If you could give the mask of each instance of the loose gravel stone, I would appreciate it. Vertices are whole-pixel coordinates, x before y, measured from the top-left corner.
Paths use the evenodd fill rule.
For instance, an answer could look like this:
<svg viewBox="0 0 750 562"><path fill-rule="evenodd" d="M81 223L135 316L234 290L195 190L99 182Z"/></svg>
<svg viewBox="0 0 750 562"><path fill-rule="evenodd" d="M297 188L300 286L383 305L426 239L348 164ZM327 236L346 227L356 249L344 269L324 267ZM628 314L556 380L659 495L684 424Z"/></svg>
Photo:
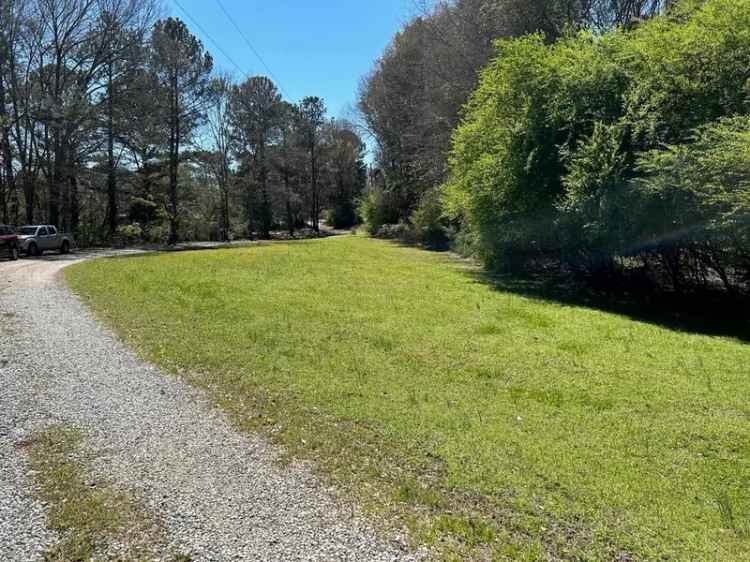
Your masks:
<svg viewBox="0 0 750 562"><path fill-rule="evenodd" d="M46 529L46 513L43 505L34 499L23 457L23 451L31 428L43 423L44 415L35 408L35 396L39 388L32 380L20 385L11 380L13 374L10 367L13 337L19 328L14 314L5 310L0 299L0 560L31 562L38 559L47 547L55 541L56 537Z"/></svg>
<svg viewBox="0 0 750 562"><path fill-rule="evenodd" d="M409 553L402 537L383 538L361 514L337 501L332 491L322 486L305 465L281 466L277 451L260 437L235 431L221 411L211 406L201 392L143 362L94 321L74 295L55 281L58 271L69 261L51 260L0 266L0 278L7 273L12 283L0 287L0 324L11 323L11 329L0 332L0 560L33 561L56 538L44 528L44 508L33 500L23 466L22 440L34 430L56 422L82 429L94 474L135 495L163 526L169 551L190 555L194 561L262 560L267 561L403 561L424 558L424 553Z"/></svg>

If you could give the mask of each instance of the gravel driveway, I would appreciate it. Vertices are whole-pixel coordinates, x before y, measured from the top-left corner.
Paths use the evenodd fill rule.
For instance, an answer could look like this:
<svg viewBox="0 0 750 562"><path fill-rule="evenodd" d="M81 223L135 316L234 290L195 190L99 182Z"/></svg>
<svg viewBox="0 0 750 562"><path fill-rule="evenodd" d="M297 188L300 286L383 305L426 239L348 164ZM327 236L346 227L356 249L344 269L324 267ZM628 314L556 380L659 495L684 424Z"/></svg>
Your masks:
<svg viewBox="0 0 750 562"><path fill-rule="evenodd" d="M0 561L36 561L57 538L45 528L45 509L31 497L22 443L32 432L52 424L65 424L82 430L86 452L91 454L93 470L117 487L132 493L161 525L169 549L190 555L194 561L253 560L314 560L389 561L414 559L399 537L380 537L357 511L336 501L332 491L322 486L304 465L283 466L276 462L278 452L258 436L235 432L221 411L211 406L200 392L139 359L93 320L82 304L59 282L61 268L91 255L78 255L0 263Z"/></svg>

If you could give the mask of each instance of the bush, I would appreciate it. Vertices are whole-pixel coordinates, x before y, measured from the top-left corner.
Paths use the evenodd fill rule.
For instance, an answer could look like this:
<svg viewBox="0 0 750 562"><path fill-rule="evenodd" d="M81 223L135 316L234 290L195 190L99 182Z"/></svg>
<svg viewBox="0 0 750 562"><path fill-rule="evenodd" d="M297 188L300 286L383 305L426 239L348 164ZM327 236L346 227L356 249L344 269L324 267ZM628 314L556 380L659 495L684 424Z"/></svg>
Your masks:
<svg viewBox="0 0 750 562"><path fill-rule="evenodd" d="M165 209L153 200L146 198L135 197L131 199L129 215L130 225L137 225L141 229L140 240L148 242L157 243L165 242L168 238L169 232L168 216Z"/></svg>
<svg viewBox="0 0 750 562"><path fill-rule="evenodd" d="M400 216L397 198L391 193L382 187L378 186L373 186L367 192L362 199L360 205L360 213L366 229L370 234L375 235L383 225L398 223Z"/></svg>
<svg viewBox="0 0 750 562"><path fill-rule="evenodd" d="M385 224L380 226L377 231L373 233L374 237L391 240L398 240L405 243L412 244L416 242L416 237L413 228L410 224L404 222L400 222L395 224Z"/></svg>
<svg viewBox="0 0 750 562"><path fill-rule="evenodd" d="M661 263L669 265L674 288L689 281L704 283L712 278L719 279L726 289L733 292L746 287L750 277L750 155L750 115L723 119L695 130L691 143L669 146L642 154L637 166L643 176L633 183L633 189L641 201L642 214L638 217L643 237L650 242L643 250L659 255Z"/></svg>
<svg viewBox="0 0 750 562"><path fill-rule="evenodd" d="M411 222L413 226L413 233L418 242L429 248L436 249L444 249L448 247L450 240L449 226L444 216L444 212L442 200L442 195L439 189L434 189L424 193L417 208L411 216Z"/></svg>
<svg viewBox="0 0 750 562"><path fill-rule="evenodd" d="M556 226L559 230L563 257L567 262L579 265L586 269L610 269L612 257L621 253L630 243L629 215L633 210L628 201L629 156L623 148L624 130L620 124L608 125L596 121L592 134L582 139L568 160L567 173L563 180L565 190L556 207L559 214Z"/></svg>
<svg viewBox="0 0 750 562"><path fill-rule="evenodd" d="M358 222L357 210L353 202L346 201L336 205L330 209L326 209L323 214L325 222L330 226L336 229L346 229L354 227Z"/></svg>
<svg viewBox="0 0 750 562"><path fill-rule="evenodd" d="M146 229L144 229L144 240L151 243L166 243L169 238L169 224L165 222L163 223L155 223L151 225Z"/></svg>
<svg viewBox="0 0 750 562"><path fill-rule="evenodd" d="M120 244L129 245L142 241L144 232L140 224L136 223L121 225L117 228L116 239Z"/></svg>
<svg viewBox="0 0 750 562"><path fill-rule="evenodd" d="M568 36L549 46L540 35L498 42L498 55L482 73L480 84L467 105L463 123L455 133L445 197L450 218L461 220L475 247L491 267L512 267L550 256L606 278L619 258L651 255L677 286L720 279L729 290L747 276L748 251L745 175L748 165L748 114L750 110L750 0L681 1L667 16L657 17L630 30L617 30L601 36L583 33Z"/></svg>

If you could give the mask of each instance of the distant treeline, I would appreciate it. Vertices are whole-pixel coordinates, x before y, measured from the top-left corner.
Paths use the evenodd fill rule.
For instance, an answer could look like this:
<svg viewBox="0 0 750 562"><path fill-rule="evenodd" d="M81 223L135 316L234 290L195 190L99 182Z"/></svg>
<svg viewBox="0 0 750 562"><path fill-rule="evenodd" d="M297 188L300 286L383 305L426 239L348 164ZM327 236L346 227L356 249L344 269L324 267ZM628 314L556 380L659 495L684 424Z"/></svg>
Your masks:
<svg viewBox="0 0 750 562"><path fill-rule="evenodd" d="M680 292L701 288L721 288L732 294L747 291L750 281L750 67L750 0L683 0L667 6L654 4L637 18L593 20L589 15L542 32L528 34L520 27L505 34L519 37L498 40L467 104L433 123L446 125L438 136L415 127L391 137L376 130L381 114L368 109L379 83L388 78L396 52L405 56L410 27L397 37L363 89L361 105L380 141L383 181L369 192L364 209L373 231L394 232L383 223L402 222L394 231L431 243L443 243L452 238L462 248L479 254L495 269L553 265L608 284L626 273L628 281L636 279ZM457 23L459 10L471 2L443 6L425 20L416 20L411 26L433 25L449 12ZM420 137L439 141L432 154L408 150L407 141L417 148ZM420 57L448 70L440 56L430 57L420 49L431 42L418 42ZM425 88L430 96L446 101L439 89ZM440 33L432 41L450 41L450 34ZM477 2L490 7L509 3ZM439 170L431 178L420 171ZM421 99L414 106L427 107ZM432 81L434 72L424 73Z"/></svg>
<svg viewBox="0 0 750 562"><path fill-rule="evenodd" d="M183 238L220 239L244 235L268 237L273 229L317 228L324 209L335 226L350 226L356 219L355 201L366 182L365 148L353 125L328 119L323 101L311 96L294 105L283 100L276 85L266 77L248 77L239 83L215 73L212 57L183 22L175 18L157 20L154 0L5 0L0 3L0 221L7 223L49 223L74 232L82 243L121 240L175 241Z"/></svg>

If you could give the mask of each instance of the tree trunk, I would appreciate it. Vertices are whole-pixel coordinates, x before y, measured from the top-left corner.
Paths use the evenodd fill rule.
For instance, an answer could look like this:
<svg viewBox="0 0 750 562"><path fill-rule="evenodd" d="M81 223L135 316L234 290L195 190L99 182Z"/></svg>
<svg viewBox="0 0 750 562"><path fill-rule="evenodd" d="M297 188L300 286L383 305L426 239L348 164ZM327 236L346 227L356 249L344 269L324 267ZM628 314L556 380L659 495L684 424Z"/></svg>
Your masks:
<svg viewBox="0 0 750 562"><path fill-rule="evenodd" d="M259 150L259 181L261 188L261 234L263 239L269 239L272 220L272 211L268 192L265 147L265 143L260 143Z"/></svg>
<svg viewBox="0 0 750 562"><path fill-rule="evenodd" d="M290 236L290 237L294 237L295 228L293 215L291 203L291 197L290 184L289 173L286 169L284 172L285 200L287 226Z"/></svg>
<svg viewBox="0 0 750 562"><path fill-rule="evenodd" d="M64 162L64 151L60 137L60 131L57 130L53 133L54 137L54 153L52 165L52 173L49 180L48 215L46 222L59 228L61 227L60 204L60 200L62 192L62 185L65 181L65 177L63 172Z"/></svg>
<svg viewBox="0 0 750 562"><path fill-rule="evenodd" d="M2 171L0 169L0 220L4 223L8 223L8 214L6 194L6 186L5 177Z"/></svg>
<svg viewBox="0 0 750 562"><path fill-rule="evenodd" d="M220 199L219 204L219 233L218 239L222 242L226 242L228 238L226 232L227 234L226 194L226 188L223 176L219 178Z"/></svg>
<svg viewBox="0 0 750 562"><path fill-rule="evenodd" d="M22 186L24 194L25 206L25 222L28 224L34 224L34 216L35 194L34 183L27 173L26 175L25 173Z"/></svg>
<svg viewBox="0 0 750 562"><path fill-rule="evenodd" d="M222 242L229 242L229 221L228 182L229 175L226 155L222 155L221 166L219 170L218 179L220 194L220 206L219 229L219 240Z"/></svg>
<svg viewBox="0 0 750 562"><path fill-rule="evenodd" d="M32 156L31 151L27 152L30 143L23 137L26 133L22 127L22 121L26 124L25 131L30 130L29 122L30 118L28 114L22 118L19 108L19 92L14 61L11 56L9 63L9 68L10 88L9 92L14 123L13 130L17 152L17 156L20 166L21 186L24 195L25 205L25 222L28 224L33 224L33 211L35 200L35 188L34 184L30 179L30 173Z"/></svg>
<svg viewBox="0 0 750 562"><path fill-rule="evenodd" d="M320 212L319 205L317 169L317 159L314 142L311 146L311 181L312 187L311 191L312 199L312 224L313 230L317 233L319 233L319 216Z"/></svg>
<svg viewBox="0 0 750 562"><path fill-rule="evenodd" d="M228 186L225 184L222 190L222 213L223 237L223 241L226 242L230 241L229 209L229 199Z"/></svg>
<svg viewBox="0 0 750 562"><path fill-rule="evenodd" d="M64 172L65 160L65 150L62 127L56 123L53 127L53 143L54 149L52 167L52 173L49 178L48 211L47 223L55 226L59 229L61 228L60 201L66 179ZM57 29L55 29L55 40L56 48L54 68L54 80L51 93L54 101L54 108L58 110L62 109L62 78L64 66L63 55L58 42ZM44 62L40 58L40 65ZM43 69L40 67L40 74Z"/></svg>
<svg viewBox="0 0 750 562"><path fill-rule="evenodd" d="M0 139L3 163L4 162L5 173L0 192L0 205L2 205L2 218L3 222L9 222L8 205L8 201L12 201L16 196L15 179L12 161L13 159L10 142L10 138L5 101L5 88L4 69L0 65L0 123L2 123L2 135Z"/></svg>
<svg viewBox="0 0 750 562"><path fill-rule="evenodd" d="M114 146L114 111L113 94L114 96L112 69L111 61L108 66L107 105L107 152L108 162L107 195L108 199L107 212L108 236L111 241L116 233L118 224L118 208L117 185L115 169Z"/></svg>
<svg viewBox="0 0 750 562"><path fill-rule="evenodd" d="M177 193L178 187L178 165L180 141L180 124L178 90L178 79L176 71L173 77L172 92L172 121L170 145L169 182L170 228L169 243L174 244L178 242L178 197Z"/></svg>
<svg viewBox="0 0 750 562"><path fill-rule="evenodd" d="M71 170L71 173L69 177L70 203L70 232L76 237L78 238L80 222L80 204L78 186L77 175L75 170Z"/></svg>

